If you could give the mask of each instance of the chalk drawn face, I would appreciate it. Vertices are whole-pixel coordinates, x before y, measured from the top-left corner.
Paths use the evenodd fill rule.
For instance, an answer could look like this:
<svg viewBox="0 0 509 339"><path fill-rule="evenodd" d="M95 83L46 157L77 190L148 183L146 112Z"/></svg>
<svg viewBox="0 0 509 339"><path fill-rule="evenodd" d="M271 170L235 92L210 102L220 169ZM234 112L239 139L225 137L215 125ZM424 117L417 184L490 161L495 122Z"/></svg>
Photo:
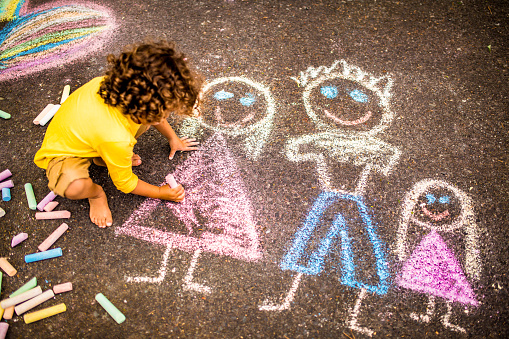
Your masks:
<svg viewBox="0 0 509 339"><path fill-rule="evenodd" d="M209 127L236 134L242 131L246 132L252 126L256 126L263 123L270 115L271 118L274 108L273 101L268 90L261 85L244 78L235 77L233 78L222 78L214 80L205 87L203 91L203 103L201 108L202 114L202 122Z"/></svg>
<svg viewBox="0 0 509 339"><path fill-rule="evenodd" d="M430 187L426 191L421 193L417 200L417 203L413 211L414 217L423 223L427 224L432 229L444 229L450 228L447 226L455 223L461 214L461 204L453 191L443 187Z"/></svg>
<svg viewBox="0 0 509 339"><path fill-rule="evenodd" d="M333 128L345 131L368 131L380 123L383 114L383 110L375 93L355 82L343 79L338 77L329 79L315 85L309 92L308 102L317 116L323 121Z"/></svg>

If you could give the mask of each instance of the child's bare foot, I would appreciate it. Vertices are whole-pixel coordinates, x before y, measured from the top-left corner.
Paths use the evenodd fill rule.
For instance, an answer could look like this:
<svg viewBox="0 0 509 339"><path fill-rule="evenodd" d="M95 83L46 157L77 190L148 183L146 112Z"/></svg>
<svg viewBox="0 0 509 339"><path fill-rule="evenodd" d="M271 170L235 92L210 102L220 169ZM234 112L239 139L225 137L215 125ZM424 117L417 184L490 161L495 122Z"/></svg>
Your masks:
<svg viewBox="0 0 509 339"><path fill-rule="evenodd" d="M108 204L106 195L103 190L98 196L93 198L89 198L90 210L90 218L92 222L101 228L104 228L112 225L112 216Z"/></svg>
<svg viewBox="0 0 509 339"><path fill-rule="evenodd" d="M132 166L137 166L141 165L142 161L140 156L136 154L133 154L132 159ZM95 165L99 166L106 167L106 164L102 158L98 157L97 158L93 158L93 161Z"/></svg>

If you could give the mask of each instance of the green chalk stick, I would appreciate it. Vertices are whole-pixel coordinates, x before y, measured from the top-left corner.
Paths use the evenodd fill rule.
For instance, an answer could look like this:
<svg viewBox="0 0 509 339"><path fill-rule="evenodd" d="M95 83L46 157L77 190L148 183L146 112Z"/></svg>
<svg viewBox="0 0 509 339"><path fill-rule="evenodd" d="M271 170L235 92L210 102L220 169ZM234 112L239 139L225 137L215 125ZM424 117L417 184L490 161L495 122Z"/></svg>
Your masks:
<svg viewBox="0 0 509 339"><path fill-rule="evenodd" d="M26 183L24 187L25 187L25 190L29 206L29 207L31 210L35 210L37 206L37 204L35 196L32 185L30 183Z"/></svg>
<svg viewBox="0 0 509 339"><path fill-rule="evenodd" d="M33 278L22 286L17 290L8 296L10 297L14 297L18 295L34 288L37 286L37 278L35 277Z"/></svg>
<svg viewBox="0 0 509 339"><path fill-rule="evenodd" d="M10 119L11 117L12 116L8 113L4 111L0 110L0 117L4 119Z"/></svg>
<svg viewBox="0 0 509 339"><path fill-rule="evenodd" d="M125 321L126 318L102 293L98 293L95 297L97 301L110 315L118 324L120 324Z"/></svg>

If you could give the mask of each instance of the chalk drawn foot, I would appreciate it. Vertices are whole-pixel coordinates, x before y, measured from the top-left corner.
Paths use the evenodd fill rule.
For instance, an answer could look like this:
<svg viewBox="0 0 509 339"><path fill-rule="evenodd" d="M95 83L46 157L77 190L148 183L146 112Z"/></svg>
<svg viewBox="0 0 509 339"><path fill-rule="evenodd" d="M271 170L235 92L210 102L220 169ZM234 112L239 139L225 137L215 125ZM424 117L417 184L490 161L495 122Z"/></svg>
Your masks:
<svg viewBox="0 0 509 339"><path fill-rule="evenodd" d="M194 275L194 271L196 267L199 257L201 254L201 250L197 249L194 253L191 262L190 266L186 275L183 280L184 282L183 289L189 291L193 291L205 294L209 294L213 291L210 287L194 282L193 283Z"/></svg>
<svg viewBox="0 0 509 339"><path fill-rule="evenodd" d="M360 326L359 325L357 321L358 316L362 305L362 300L366 297L367 293L366 289L362 288L356 301L353 309L350 309L350 314L349 318L346 323L349 329L362 333L370 337L373 335L374 331L368 328Z"/></svg>
<svg viewBox="0 0 509 339"><path fill-rule="evenodd" d="M158 271L158 276L156 277L131 277L125 276L126 282L145 282L152 283L161 284L162 282L165 278L167 271L167 264L172 247L168 246L165 251L161 264L161 265Z"/></svg>
<svg viewBox="0 0 509 339"><path fill-rule="evenodd" d="M425 323L429 323L434 313L435 309L435 297L430 295L427 307L426 314L421 314L412 312L411 314L410 312L410 318L417 321Z"/></svg>
<svg viewBox="0 0 509 339"><path fill-rule="evenodd" d="M284 300L282 304L271 304L267 298L260 307L259 305L259 310L264 311L278 311L289 310L290 306L294 299L295 293L298 288L303 274L299 272L295 277L292 284L291 288L288 293Z"/></svg>
<svg viewBox="0 0 509 339"><path fill-rule="evenodd" d="M442 318L442 322L444 326L445 327L453 331L459 332L462 333L466 333L466 330L463 328L457 325L451 324L450 322L450 318L452 314L452 307L451 303L447 302L447 308L448 308L447 312Z"/></svg>

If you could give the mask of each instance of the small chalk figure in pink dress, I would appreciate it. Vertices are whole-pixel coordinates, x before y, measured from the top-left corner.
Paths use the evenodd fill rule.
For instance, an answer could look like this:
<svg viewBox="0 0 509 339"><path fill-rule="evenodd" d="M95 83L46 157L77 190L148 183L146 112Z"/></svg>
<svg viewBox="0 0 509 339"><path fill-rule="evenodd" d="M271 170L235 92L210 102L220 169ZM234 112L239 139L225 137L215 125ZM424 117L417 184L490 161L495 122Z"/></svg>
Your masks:
<svg viewBox="0 0 509 339"><path fill-rule="evenodd" d="M397 236L397 256L402 265L402 269L395 281L399 286L427 294L429 299L426 314L411 313L410 317L415 320L423 322L429 322L435 311L435 297L440 297L446 300L447 306L447 312L442 318L442 322L445 327L455 331L465 333L465 329L461 327L450 323L453 302L475 306L479 305L469 280L479 280L481 266L479 256L479 237L471 202L466 194L454 186L444 181L426 179L417 183L406 196L403 204L402 215ZM455 254L446 243L440 233L444 234L462 231L465 236L463 240L464 254L464 266L459 262ZM409 228L414 225L429 230L410 255L409 242Z"/></svg>

